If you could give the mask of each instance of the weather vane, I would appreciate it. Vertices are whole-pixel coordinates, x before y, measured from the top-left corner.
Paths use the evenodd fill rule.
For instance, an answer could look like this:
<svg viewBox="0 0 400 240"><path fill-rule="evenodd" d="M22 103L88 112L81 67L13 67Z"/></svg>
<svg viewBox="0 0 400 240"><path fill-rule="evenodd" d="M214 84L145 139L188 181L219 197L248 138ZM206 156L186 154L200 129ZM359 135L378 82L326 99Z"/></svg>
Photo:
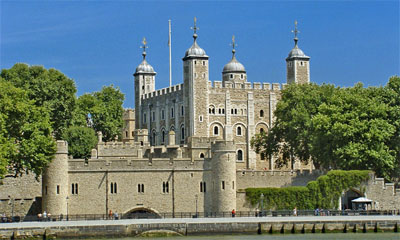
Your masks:
<svg viewBox="0 0 400 240"><path fill-rule="evenodd" d="M197 30L199 30L199 29L196 25L197 20L195 16L194 19L194 26L190 28L193 30L194 30L194 34L196 34Z"/></svg>
<svg viewBox="0 0 400 240"><path fill-rule="evenodd" d="M140 48L143 48L143 53L142 54L144 58L146 55L146 48L148 48L146 38L144 37L142 41L143 45L144 46L140 46Z"/></svg>
<svg viewBox="0 0 400 240"><path fill-rule="evenodd" d="M298 23L296 19L294 23L295 23L295 29L291 31L294 33L295 37L296 40L297 38L297 34L301 32L299 30L298 32L297 25Z"/></svg>
<svg viewBox="0 0 400 240"><path fill-rule="evenodd" d="M233 34L232 39L232 41L231 46L233 47L233 51L237 45L235 41L235 37Z"/></svg>

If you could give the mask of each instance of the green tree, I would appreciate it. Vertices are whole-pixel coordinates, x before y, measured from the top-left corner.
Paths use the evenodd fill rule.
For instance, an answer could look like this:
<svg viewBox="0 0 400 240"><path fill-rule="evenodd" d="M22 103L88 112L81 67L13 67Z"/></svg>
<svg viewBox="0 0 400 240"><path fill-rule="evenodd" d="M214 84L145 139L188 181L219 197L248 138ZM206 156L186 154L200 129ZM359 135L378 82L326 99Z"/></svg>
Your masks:
<svg viewBox="0 0 400 240"><path fill-rule="evenodd" d="M103 87L101 91L83 95L78 98L77 105L73 122L77 125L80 126L92 127L96 132L101 131L103 134L103 140L108 141L113 140L116 136L120 136L121 129L123 125L122 115L123 113L123 108L122 106L124 98L124 94L120 92L119 88L115 88L112 86Z"/></svg>
<svg viewBox="0 0 400 240"><path fill-rule="evenodd" d="M396 133L396 127L390 114L392 110L389 104L382 100L384 96L388 98L384 88L363 88L362 83L350 88L336 88L331 85L324 85L320 86L313 84L300 85L292 84L282 92L282 99L278 104L275 112L276 120L275 124L267 135L258 135L251 141L257 152L263 152L268 155L277 154L281 156L278 161L279 165L287 164L291 159L296 158L306 162L312 159L317 168L330 169L372 169L380 176L388 178L395 167L396 159L396 152L391 142Z"/></svg>
<svg viewBox="0 0 400 240"><path fill-rule="evenodd" d="M29 66L26 64L18 63L9 69L3 69L1 73L1 77L10 82L15 86L23 89L28 92L29 99L35 100L34 105L47 108L49 111L54 136L59 140L63 131L71 125L72 113L74 111L76 96L75 98L76 89L74 81L65 76L64 74L57 70L53 69L48 70L41 66Z"/></svg>
<svg viewBox="0 0 400 240"><path fill-rule="evenodd" d="M88 159L91 155L91 150L95 147L97 142L97 138L95 132L92 128L77 126L73 126L66 130L63 134L63 139L67 141L69 145L68 151L70 156L71 154L75 158L83 158Z"/></svg>
<svg viewBox="0 0 400 240"><path fill-rule="evenodd" d="M5 174L9 172L19 176L23 173L34 172L38 178L44 169L54 156L56 149L56 144L51 135L52 131L49 115L47 109L36 105L34 101L29 98L27 91L16 87L11 83L0 77L0 178L3 178Z"/></svg>

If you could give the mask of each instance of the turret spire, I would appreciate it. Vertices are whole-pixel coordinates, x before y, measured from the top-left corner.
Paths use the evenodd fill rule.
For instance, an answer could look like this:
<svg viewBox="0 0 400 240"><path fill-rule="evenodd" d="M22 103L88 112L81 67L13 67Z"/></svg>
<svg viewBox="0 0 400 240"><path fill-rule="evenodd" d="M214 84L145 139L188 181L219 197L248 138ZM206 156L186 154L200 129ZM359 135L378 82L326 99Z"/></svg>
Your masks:
<svg viewBox="0 0 400 240"><path fill-rule="evenodd" d="M196 39L198 35L197 34L197 30L199 30L199 29L196 24L197 20L196 16L195 18L194 16L194 26L190 28L194 31L193 37L195 42L196 40Z"/></svg>
<svg viewBox="0 0 400 240"><path fill-rule="evenodd" d="M142 41L143 45L144 46L140 46L140 48L143 48L143 53L142 54L144 61L146 57L146 48L148 48L146 38L144 37Z"/></svg>
<svg viewBox="0 0 400 240"><path fill-rule="evenodd" d="M295 25L295 29L291 31L295 34L294 35L295 47L297 47L298 38L297 36L299 32L300 34L300 31L298 31L297 26L298 23L296 19L294 23Z"/></svg>

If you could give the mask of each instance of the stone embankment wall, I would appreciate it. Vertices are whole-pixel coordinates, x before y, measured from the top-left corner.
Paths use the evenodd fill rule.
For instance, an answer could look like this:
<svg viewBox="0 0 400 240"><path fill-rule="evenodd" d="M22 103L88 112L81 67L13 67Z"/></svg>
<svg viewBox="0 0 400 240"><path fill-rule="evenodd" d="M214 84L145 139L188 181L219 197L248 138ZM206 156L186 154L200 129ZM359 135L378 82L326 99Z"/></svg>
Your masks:
<svg viewBox="0 0 400 240"><path fill-rule="evenodd" d="M44 239L49 238L58 238L113 237L149 236L187 235L232 234L244 234L242 233L255 234L290 233L326 233L339 232L343 233L352 232L399 232L400 217L389 216L373 217L338 218L336 219L332 217L324 219L320 217L305 220L299 217L268 219L264 218L218 219L176 219L146 220L146 222L139 220L134 220L73 222L29 223L22 223L17 226L14 224L6 224L0 225L0 239L13 239L36 238Z"/></svg>
<svg viewBox="0 0 400 240"><path fill-rule="evenodd" d="M396 190L394 183L385 183L383 178L373 178L368 181L365 194L367 198L373 200L374 208L379 210L382 209L396 209L396 210L400 209L400 190L398 187Z"/></svg>

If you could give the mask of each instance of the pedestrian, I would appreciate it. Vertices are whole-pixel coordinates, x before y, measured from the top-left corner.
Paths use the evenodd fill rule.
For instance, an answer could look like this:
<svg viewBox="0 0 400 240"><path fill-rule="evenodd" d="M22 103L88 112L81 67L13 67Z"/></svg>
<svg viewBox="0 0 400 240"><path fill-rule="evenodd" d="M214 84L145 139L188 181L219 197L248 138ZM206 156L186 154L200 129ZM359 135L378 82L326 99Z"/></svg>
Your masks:
<svg viewBox="0 0 400 240"><path fill-rule="evenodd" d="M38 215L38 221L41 221L42 219L42 214L40 213L38 213L37 217Z"/></svg>
<svg viewBox="0 0 400 240"><path fill-rule="evenodd" d="M113 213L111 209L109 211L109 219L112 219Z"/></svg>
<svg viewBox="0 0 400 240"><path fill-rule="evenodd" d="M43 213L43 220L46 221L47 219L47 213L45 210Z"/></svg>
<svg viewBox="0 0 400 240"><path fill-rule="evenodd" d="M296 206L293 210L293 216L297 216L297 208Z"/></svg>
<svg viewBox="0 0 400 240"><path fill-rule="evenodd" d="M114 215L115 220L118 220L118 216L119 217L117 212L115 212Z"/></svg>
<svg viewBox="0 0 400 240"><path fill-rule="evenodd" d="M51 213L50 212L46 215L48 216L48 220L51 221Z"/></svg>
<svg viewBox="0 0 400 240"><path fill-rule="evenodd" d="M235 217L236 213L234 208L232 211L232 217Z"/></svg>

